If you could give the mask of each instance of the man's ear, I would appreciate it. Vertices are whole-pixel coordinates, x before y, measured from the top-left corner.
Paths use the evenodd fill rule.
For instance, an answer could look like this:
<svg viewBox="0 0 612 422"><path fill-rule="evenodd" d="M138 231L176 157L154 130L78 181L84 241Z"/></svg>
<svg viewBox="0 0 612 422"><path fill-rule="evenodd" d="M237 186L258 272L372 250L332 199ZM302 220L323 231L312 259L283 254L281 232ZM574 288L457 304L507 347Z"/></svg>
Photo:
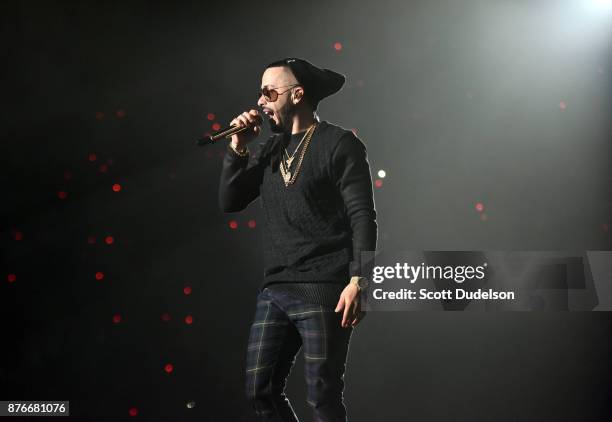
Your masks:
<svg viewBox="0 0 612 422"><path fill-rule="evenodd" d="M297 87L297 89L293 92L292 97L292 99L294 103L295 104L299 103L302 99L304 95L304 91L303 88L299 87Z"/></svg>

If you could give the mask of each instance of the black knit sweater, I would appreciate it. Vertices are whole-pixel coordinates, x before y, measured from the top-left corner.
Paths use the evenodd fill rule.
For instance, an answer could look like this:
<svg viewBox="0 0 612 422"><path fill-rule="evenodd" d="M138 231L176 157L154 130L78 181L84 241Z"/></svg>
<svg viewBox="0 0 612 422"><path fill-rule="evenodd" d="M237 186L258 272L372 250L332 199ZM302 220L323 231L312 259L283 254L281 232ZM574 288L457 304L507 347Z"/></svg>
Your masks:
<svg viewBox="0 0 612 422"><path fill-rule="evenodd" d="M314 132L295 183L286 187L278 168L286 147L290 155L303 137L303 133L290 136L274 135L261 145L254 157L241 157L229 147L224 159L219 191L220 208L225 212L240 212L257 197L261 197L265 220L262 225L264 260L264 278L261 288L269 287L282 290L309 301L333 306L338 300L340 292L352 276L368 276L361 264L361 251L374 251L376 247L377 227L370 171L365 144L350 131L322 120ZM291 166L294 173L304 143L302 143Z"/></svg>

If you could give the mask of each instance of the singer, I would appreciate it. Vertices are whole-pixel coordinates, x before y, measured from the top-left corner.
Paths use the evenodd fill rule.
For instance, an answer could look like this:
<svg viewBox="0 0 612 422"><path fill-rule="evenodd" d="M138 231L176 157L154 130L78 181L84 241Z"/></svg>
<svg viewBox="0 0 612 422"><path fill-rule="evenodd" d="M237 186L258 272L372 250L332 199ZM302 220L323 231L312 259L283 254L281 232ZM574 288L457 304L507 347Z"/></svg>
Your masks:
<svg viewBox="0 0 612 422"><path fill-rule="evenodd" d="M335 422L348 420L343 396L346 359L353 329L366 314L361 309L362 294L368 285L368 263L361 263L361 251L376 251L377 227L370 168L364 143L349 130L320 119L316 112L319 102L342 89L346 77L336 72L320 68L303 59L290 58L270 63L263 72L258 102L274 134L251 155L247 145L259 135L263 118L256 109L238 115L231 123L247 129L233 135L224 158L219 187L219 203L223 212L239 212L260 196L265 218L261 226L264 260L264 277L258 294L253 323L250 330L246 359L246 393L260 421L299 421L284 391L287 378L299 350L303 347L308 405L312 407L315 421Z"/></svg>

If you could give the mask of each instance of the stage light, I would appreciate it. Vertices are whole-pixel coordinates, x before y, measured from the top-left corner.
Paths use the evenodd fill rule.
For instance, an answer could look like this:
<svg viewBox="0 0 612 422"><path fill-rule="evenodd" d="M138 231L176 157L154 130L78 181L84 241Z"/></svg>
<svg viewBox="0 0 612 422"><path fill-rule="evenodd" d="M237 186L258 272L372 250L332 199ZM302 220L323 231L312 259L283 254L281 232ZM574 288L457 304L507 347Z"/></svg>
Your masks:
<svg viewBox="0 0 612 422"><path fill-rule="evenodd" d="M378 171L378 177L380 178L384 178L386 177L386 173L384 169L383 171L382 169Z"/></svg>
<svg viewBox="0 0 612 422"><path fill-rule="evenodd" d="M106 236L105 239L105 243L109 245L110 245L114 243L114 237L112 236Z"/></svg>
<svg viewBox="0 0 612 422"><path fill-rule="evenodd" d="M215 119L215 114L213 113L208 113L207 115L207 119L211 121Z"/></svg>
<svg viewBox="0 0 612 422"><path fill-rule="evenodd" d="M341 51L343 47L341 43L340 42L336 42L335 44L334 42L334 49L337 51Z"/></svg>
<svg viewBox="0 0 612 422"><path fill-rule="evenodd" d="M384 182L380 179L376 179L376 181L374 183L375 187L378 188L382 187L383 183Z"/></svg>
<svg viewBox="0 0 612 422"><path fill-rule="evenodd" d="M11 283L15 282L16 280L16 275L14 274L8 274L7 279L8 282Z"/></svg>
<svg viewBox="0 0 612 422"><path fill-rule="evenodd" d="M96 272L95 275L95 279L98 280L102 280L104 277L104 273L102 272Z"/></svg>
<svg viewBox="0 0 612 422"><path fill-rule="evenodd" d="M164 371L169 374L169 373L173 372L173 368L174 369L172 364L169 363L164 366Z"/></svg>
<svg viewBox="0 0 612 422"><path fill-rule="evenodd" d="M122 318L120 314L114 314L112 318L113 323L117 324L121 322Z"/></svg>
<svg viewBox="0 0 612 422"><path fill-rule="evenodd" d="M183 290L184 294L186 295L190 295L192 292L192 288L189 286L185 286Z"/></svg>
<svg viewBox="0 0 612 422"><path fill-rule="evenodd" d="M114 192L118 192L122 189L120 184L113 184L112 189Z"/></svg>
<svg viewBox="0 0 612 422"><path fill-rule="evenodd" d="M221 125L218 123L216 122L212 124L212 129L215 131L219 131L221 129Z"/></svg>
<svg viewBox="0 0 612 422"><path fill-rule="evenodd" d="M189 325L193 323L193 317L191 315L187 315L185 318L185 323Z"/></svg>
<svg viewBox="0 0 612 422"><path fill-rule="evenodd" d="M138 409L134 407L135 408L130 408L129 411L129 415L133 417L138 415Z"/></svg>
<svg viewBox="0 0 612 422"><path fill-rule="evenodd" d="M58 194L58 198L61 199L66 199L68 195L66 191L59 191Z"/></svg>
<svg viewBox="0 0 612 422"><path fill-rule="evenodd" d="M254 220L249 220L247 224L249 228L255 228L256 226L256 221Z"/></svg>
<svg viewBox="0 0 612 422"><path fill-rule="evenodd" d="M475 204L475 208L477 212L482 212L484 209L484 204L480 202L479 202Z"/></svg>
<svg viewBox="0 0 612 422"><path fill-rule="evenodd" d="M90 153L88 157L88 160L91 162L96 161L97 157L98 156L94 153Z"/></svg>
<svg viewBox="0 0 612 422"><path fill-rule="evenodd" d="M229 227L234 230L237 229L238 225L238 222L235 220L231 220L229 223Z"/></svg>

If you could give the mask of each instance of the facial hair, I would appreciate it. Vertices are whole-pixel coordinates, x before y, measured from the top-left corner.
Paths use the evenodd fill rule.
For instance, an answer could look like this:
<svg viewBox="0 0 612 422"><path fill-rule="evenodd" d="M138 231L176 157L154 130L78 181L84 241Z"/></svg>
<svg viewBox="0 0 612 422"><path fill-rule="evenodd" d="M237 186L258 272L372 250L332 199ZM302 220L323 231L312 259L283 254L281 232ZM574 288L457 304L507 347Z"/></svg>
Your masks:
<svg viewBox="0 0 612 422"><path fill-rule="evenodd" d="M291 124L294 111L294 106L291 102L287 102L277 113L278 121L279 119L280 124L278 124L271 118L267 119L269 120L270 128L273 133L290 133L293 127L285 127L285 125Z"/></svg>

